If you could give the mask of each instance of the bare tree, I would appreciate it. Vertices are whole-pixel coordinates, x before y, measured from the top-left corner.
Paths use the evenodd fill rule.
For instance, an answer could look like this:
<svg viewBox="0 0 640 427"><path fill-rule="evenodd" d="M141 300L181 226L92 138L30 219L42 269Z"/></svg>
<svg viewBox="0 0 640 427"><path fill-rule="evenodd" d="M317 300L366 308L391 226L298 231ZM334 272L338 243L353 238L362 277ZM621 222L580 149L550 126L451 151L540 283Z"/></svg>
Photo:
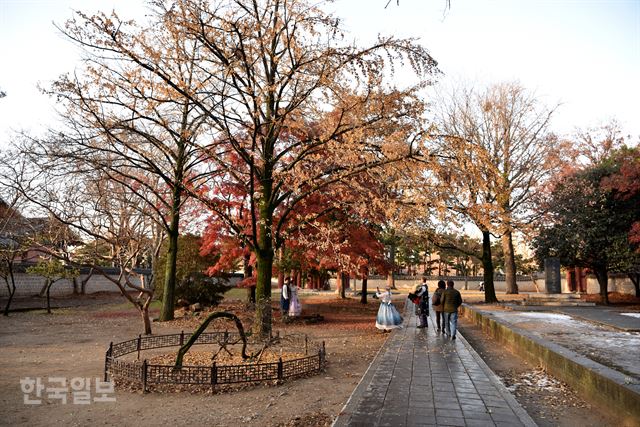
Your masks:
<svg viewBox="0 0 640 427"><path fill-rule="evenodd" d="M576 129L573 139L575 142L574 152L575 152L574 162L578 165L585 165L590 166L598 164L608 157L616 150L625 146L625 137L622 132L620 124L614 118L610 121L599 126L585 129Z"/></svg>
<svg viewBox="0 0 640 427"><path fill-rule="evenodd" d="M19 193L10 191L8 187L2 187L0 191L0 274L7 287L9 297L4 309L4 315L7 316L16 291L15 275L14 277L16 262L25 248L22 243L25 239L29 229L25 220L19 211L20 204L21 199Z"/></svg>
<svg viewBox="0 0 640 427"><path fill-rule="evenodd" d="M444 197L450 209L476 225L483 234L483 263L485 270L485 283L488 289L493 282L486 270L492 270L490 243L490 234L500 236L504 250L507 293L518 293L513 242L513 231L525 231L528 224L532 221L534 196L537 190L560 165L558 141L548 130L550 119L555 109L543 107L536 97L517 83L503 83L490 86L484 90L465 88L454 94L443 104L439 119L442 136L437 139L443 159L438 172L444 185ZM486 298L494 299L489 289Z"/></svg>
<svg viewBox="0 0 640 427"><path fill-rule="evenodd" d="M90 175L85 169L71 174L66 164L53 162L49 159L26 156L24 152L19 162L7 163L0 173L0 183L20 193L30 205L33 212L48 216L50 224L59 223L45 232L33 233L27 245L36 248L46 256L54 259L71 268L87 267L101 274L115 285L126 299L130 301L140 313L146 334L151 334L151 325L149 317L149 308L153 295L153 288L139 280L140 276L135 270L148 251L157 254L162 237L157 235L156 213L144 199L139 198L134 190L134 179L127 185L106 178L104 170L96 170ZM70 232L73 236L75 247L85 242L83 250L70 250L69 244L60 244ZM119 277L113 277L106 267L118 267ZM62 277L57 270L52 273L57 277Z"/></svg>
<svg viewBox="0 0 640 427"><path fill-rule="evenodd" d="M205 118L214 138L208 152L209 176L188 188L191 195L201 197L210 209L226 221L255 253L257 260L257 286L256 329L262 336L271 333L271 274L275 248L281 243L280 233L290 213L298 203L332 183L381 165L415 155L415 146L410 144L410 137L419 134L419 119L424 107L417 94L424 80L408 88L391 89L386 86L385 77L395 61L403 60L412 66L422 80L429 76L436 64L426 50L412 41L386 37L371 46L360 48L344 42L338 21L307 1L251 0L227 0L212 4L191 0L179 0L172 2L153 1L156 17L152 28L137 29L113 16L98 15L92 17L81 15L67 25L65 32L80 44L98 55L112 57L163 83L170 90L196 107ZM213 189L220 180L232 180L247 189L251 227L248 234L239 227L232 212L217 203L215 194L203 197L199 194L205 186ZM176 49L195 52L194 78L189 82L173 71L178 63L161 42L166 39L175 40ZM403 131L380 138L379 129L395 127ZM242 162L242 168L229 162L229 153ZM303 139L287 137L300 129Z"/></svg>
<svg viewBox="0 0 640 427"><path fill-rule="evenodd" d="M92 27L81 28L79 22L71 21L61 31L85 50L83 65L73 74L62 76L45 92L56 98L64 128L53 131L46 137L34 139L20 149L33 158L45 158L58 166L58 173L92 173L97 170L102 171L101 178L128 188L136 199L145 202L168 239L168 254L163 283L161 320L174 319L174 297L180 216L188 196L185 190L200 179L200 164L206 156L202 149L208 140L205 115L188 96L191 90L197 91L207 78L197 62L201 55L201 47L178 33L169 31L161 24L138 29L133 23L121 23L122 27L106 37L115 39L125 37L124 28L132 29L134 38L119 46L111 40L103 44L89 37L92 31L99 33L117 21L117 17L98 16L90 17L78 13L79 20L90 22ZM162 77L128 59L129 54L157 61L155 65L161 68ZM179 83L179 87L173 87L165 82L165 78ZM153 45L152 51L144 49ZM67 165L65 171L59 164Z"/></svg>

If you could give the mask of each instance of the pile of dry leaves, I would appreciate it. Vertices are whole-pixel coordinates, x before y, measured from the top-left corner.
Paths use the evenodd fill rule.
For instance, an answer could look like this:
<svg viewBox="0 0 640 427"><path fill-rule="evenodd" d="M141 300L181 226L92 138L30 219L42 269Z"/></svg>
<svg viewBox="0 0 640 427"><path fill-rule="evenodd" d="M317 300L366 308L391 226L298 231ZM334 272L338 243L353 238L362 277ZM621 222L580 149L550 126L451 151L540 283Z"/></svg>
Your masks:
<svg viewBox="0 0 640 427"><path fill-rule="evenodd" d="M591 407L581 399L577 397L570 387L566 384L549 375L541 366L534 369L520 372L513 370L500 373L500 376L507 389L513 393L518 397L525 397L535 395L546 403L551 408L555 407L566 406L581 408L587 408Z"/></svg>

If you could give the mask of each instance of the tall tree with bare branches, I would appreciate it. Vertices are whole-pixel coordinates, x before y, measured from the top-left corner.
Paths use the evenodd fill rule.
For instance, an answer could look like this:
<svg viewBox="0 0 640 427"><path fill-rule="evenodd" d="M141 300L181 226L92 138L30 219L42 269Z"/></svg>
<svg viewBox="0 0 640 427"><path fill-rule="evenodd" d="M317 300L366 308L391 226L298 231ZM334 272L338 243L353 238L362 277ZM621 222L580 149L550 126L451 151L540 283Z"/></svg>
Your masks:
<svg viewBox="0 0 640 427"><path fill-rule="evenodd" d="M0 184L20 194L32 213L48 219L40 229L32 231L23 244L41 252L45 258L55 259L58 264L72 269L87 267L111 281L128 301L139 311L146 335L151 333L149 309L154 293L152 286L140 280L140 276L135 270L148 256L157 257L163 234L159 229L155 212L146 200L136 197L136 180L125 183L108 179L103 170L94 170L92 174L80 169L74 173L69 172L67 164L53 162L47 158L37 158L23 154L10 163L3 157L3 166L0 170ZM112 276L104 267L116 267L120 273L117 277ZM72 246L83 245L83 250L74 250ZM62 270L54 270L55 277L62 277L58 273ZM132 175L140 172L129 170Z"/></svg>
<svg viewBox="0 0 640 427"><path fill-rule="evenodd" d="M494 301L490 240L491 234L500 237L504 250L507 293L517 293L513 238L514 231L525 231L534 214L533 204L536 191L561 164L559 142L549 130L549 122L555 108L547 108L531 93L517 83L500 83L482 90L463 88L444 102L438 120L442 135L436 140L443 159L437 172L443 183L444 199L450 209L476 225L483 234L483 263L485 271L486 299Z"/></svg>
<svg viewBox="0 0 640 427"><path fill-rule="evenodd" d="M176 284L176 262L181 211L188 196L184 189L199 179L200 163L203 159L203 135L206 131L206 116L183 91L186 86L195 91L207 79L197 62L201 53L198 44L158 24L140 28L134 22L121 23L123 29L130 29L129 34L116 30L108 35L100 32L119 21L117 17L102 15L91 17L78 13L78 21L71 21L61 30L86 51L83 62L75 73L62 76L45 92L56 98L64 127L43 138L34 138L20 145L21 151L42 165L46 162L55 166L57 173L75 175L78 171L90 175L101 170L101 178L119 186L127 187L135 200L145 202L168 240L167 262L161 286L163 290L160 320L174 319L174 291ZM157 61L157 65L162 67L162 78L127 58L129 54ZM167 84L164 77L180 83L179 89ZM119 44L100 37L111 39L126 38L126 42ZM82 21L92 24L82 28ZM144 50L144 46L153 46L152 50Z"/></svg>
<svg viewBox="0 0 640 427"><path fill-rule="evenodd" d="M271 279L274 251L281 241L280 234L290 212L305 198L331 184L376 167L416 155L415 141L421 134L419 120L424 108L417 94L436 65L426 50L411 40L382 37L373 45L361 48L345 42L339 20L325 13L318 5L302 0L228 0L213 2L189 0L152 2L155 13L154 31L141 30L113 15L79 16L65 27L65 32L84 47L116 59L163 83L165 88L195 106L205 119L214 137L208 151L210 167L202 181L181 185L192 195L200 194L201 186L215 186L216 180L235 180L248 188L251 225L249 235L238 229L240 237L255 252L257 261L256 329L262 336L271 334ZM404 88L390 88L386 82L388 73L399 60L409 64L419 77L417 85ZM189 81L174 71L183 45L195 53L194 79ZM218 203L214 192L207 197L200 196L210 209L235 228L234 216ZM230 150L247 166L238 170L225 161ZM176 40L176 52L167 50L157 37ZM287 134L302 130L305 138L289 139ZM283 206L276 219L275 212Z"/></svg>

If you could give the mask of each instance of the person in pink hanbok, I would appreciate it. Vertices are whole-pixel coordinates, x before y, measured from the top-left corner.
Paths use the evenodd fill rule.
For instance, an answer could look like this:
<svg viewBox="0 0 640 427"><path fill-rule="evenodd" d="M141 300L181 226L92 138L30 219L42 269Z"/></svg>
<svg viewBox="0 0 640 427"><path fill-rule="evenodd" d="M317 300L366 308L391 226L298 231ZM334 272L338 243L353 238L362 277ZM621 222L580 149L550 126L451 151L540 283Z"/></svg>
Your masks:
<svg viewBox="0 0 640 427"><path fill-rule="evenodd" d="M298 294L299 289L298 286L292 285L290 288L290 293L289 316L294 317L300 316L301 312L301 305L299 301Z"/></svg>

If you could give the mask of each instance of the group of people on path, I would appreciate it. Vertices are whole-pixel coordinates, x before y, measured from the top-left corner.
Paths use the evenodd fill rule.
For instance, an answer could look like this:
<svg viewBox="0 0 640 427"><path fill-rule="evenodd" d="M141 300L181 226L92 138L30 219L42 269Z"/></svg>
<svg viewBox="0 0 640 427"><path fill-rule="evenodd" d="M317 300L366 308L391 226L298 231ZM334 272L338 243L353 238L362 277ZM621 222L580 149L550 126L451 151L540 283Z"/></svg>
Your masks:
<svg viewBox="0 0 640 427"><path fill-rule="evenodd" d="M432 305L436 314L436 321L437 333L441 332L446 336L451 337L452 341L456 339L458 316L458 309L462 303L462 298L460 292L454 288L454 282L451 280L446 281L440 280L437 285L437 287L432 296Z"/></svg>
<svg viewBox="0 0 640 427"><path fill-rule="evenodd" d="M281 290L281 298L280 302L283 318L290 317L298 317L301 313L301 306L298 297L298 286L292 285L292 281L291 277L286 277Z"/></svg>
<svg viewBox="0 0 640 427"><path fill-rule="evenodd" d="M462 298L460 292L454 288L453 280L444 281L440 280L431 298L431 304L436 314L437 333L442 333L454 341L456 337L458 316L458 309L462 303ZM378 288L376 295L382 301L376 319L376 328L387 331L402 327L403 318L392 303L390 286L382 293ZM417 328L428 328L429 306L429 295L427 282L425 277L422 282L417 288L415 293L410 293L408 297L415 306L418 323Z"/></svg>
<svg viewBox="0 0 640 427"><path fill-rule="evenodd" d="M452 339L456 339L458 315L458 309L462 303L462 298L460 292L454 288L453 280L444 281L440 280L431 298L431 304L436 314L437 333L441 332ZM392 302L391 288L387 286L383 293L377 288L376 296L380 299L381 303L376 318L375 327L386 332L402 327L403 318ZM292 278L287 276L282 287L280 302L283 318L301 316L301 306L298 296L298 287L292 284ZM417 287L415 293L410 293L408 297L411 302L415 304L416 314L418 318L417 328L428 328L429 306L429 295L427 281L423 277L423 282Z"/></svg>

